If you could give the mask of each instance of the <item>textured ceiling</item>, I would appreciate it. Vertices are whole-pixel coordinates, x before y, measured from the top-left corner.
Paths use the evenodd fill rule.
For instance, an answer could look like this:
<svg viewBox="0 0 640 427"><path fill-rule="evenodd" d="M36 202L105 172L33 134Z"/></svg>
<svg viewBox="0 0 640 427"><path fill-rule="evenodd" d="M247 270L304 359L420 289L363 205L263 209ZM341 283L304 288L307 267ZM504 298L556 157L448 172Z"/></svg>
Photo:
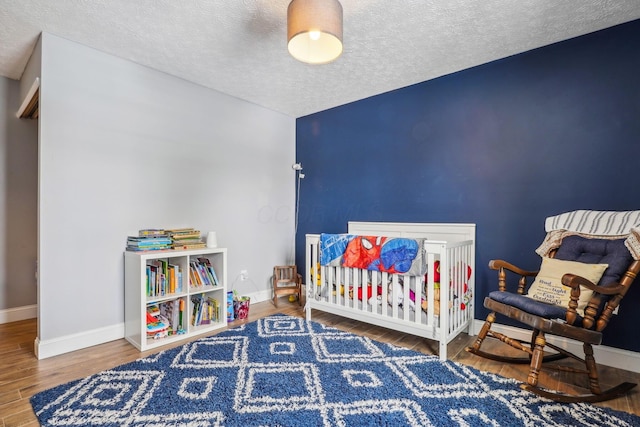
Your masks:
<svg viewBox="0 0 640 427"><path fill-rule="evenodd" d="M305 65L289 56L286 46L286 12L289 0L0 0L0 75L14 79L20 78L40 32L45 31L283 113L293 117L298 117L447 74L494 60L640 18L640 0L394 0L342 0L344 15L344 53L337 61L324 65Z"/></svg>

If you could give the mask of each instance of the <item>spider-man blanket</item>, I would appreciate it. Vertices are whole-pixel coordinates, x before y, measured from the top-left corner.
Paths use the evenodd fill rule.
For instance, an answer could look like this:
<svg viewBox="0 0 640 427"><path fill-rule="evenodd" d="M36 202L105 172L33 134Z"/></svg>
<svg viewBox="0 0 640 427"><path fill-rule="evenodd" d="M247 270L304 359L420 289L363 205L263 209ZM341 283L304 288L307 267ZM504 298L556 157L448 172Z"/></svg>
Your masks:
<svg viewBox="0 0 640 427"><path fill-rule="evenodd" d="M325 265L351 267L384 272L414 275L424 275L427 269L423 254L424 239L416 239L345 234L321 234L320 243L320 264Z"/></svg>

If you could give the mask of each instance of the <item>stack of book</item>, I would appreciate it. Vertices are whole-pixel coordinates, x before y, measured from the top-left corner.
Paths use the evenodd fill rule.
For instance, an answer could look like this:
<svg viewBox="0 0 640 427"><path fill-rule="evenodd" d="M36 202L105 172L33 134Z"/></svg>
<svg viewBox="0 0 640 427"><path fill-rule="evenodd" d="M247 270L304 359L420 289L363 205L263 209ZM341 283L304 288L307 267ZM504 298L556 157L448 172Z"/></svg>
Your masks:
<svg viewBox="0 0 640 427"><path fill-rule="evenodd" d="M192 296L192 304L193 302L192 311L191 324L194 326L207 325L213 323L220 323L220 312L219 303L215 298L207 297L203 294Z"/></svg>
<svg viewBox="0 0 640 427"><path fill-rule="evenodd" d="M167 234L172 240L172 247L175 249L188 249L203 248L207 245L202 240L200 231L192 228L182 228L176 229L166 230Z"/></svg>
<svg viewBox="0 0 640 427"><path fill-rule="evenodd" d="M166 301L159 303L159 308L160 316L164 317L169 322L168 335L184 334L185 328L183 324L185 301L182 299L175 299L173 300Z"/></svg>
<svg viewBox="0 0 640 427"><path fill-rule="evenodd" d="M146 229L144 230L140 230L138 236L128 236L126 250L131 251L165 250L172 248L172 240L164 230L154 229Z"/></svg>
<svg viewBox="0 0 640 427"><path fill-rule="evenodd" d="M206 286L219 286L218 278L214 268L209 259L201 257L194 260L190 261L190 265L189 274L191 287L196 288Z"/></svg>
<svg viewBox="0 0 640 427"><path fill-rule="evenodd" d="M182 268L178 265L171 264L166 260L159 259L148 262L146 266L146 295L150 297L161 296L183 292Z"/></svg>

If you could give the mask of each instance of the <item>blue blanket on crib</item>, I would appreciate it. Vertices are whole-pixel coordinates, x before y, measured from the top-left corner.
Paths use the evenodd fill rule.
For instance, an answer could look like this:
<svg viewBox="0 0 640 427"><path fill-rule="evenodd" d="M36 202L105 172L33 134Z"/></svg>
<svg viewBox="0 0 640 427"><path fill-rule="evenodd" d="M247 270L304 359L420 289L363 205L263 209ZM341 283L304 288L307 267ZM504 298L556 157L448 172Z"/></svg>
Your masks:
<svg viewBox="0 0 640 427"><path fill-rule="evenodd" d="M397 273L413 275L424 275L427 269L425 260L423 255L424 239L415 239L378 236L368 236L348 234L330 234L322 233L320 239L320 264L327 265L349 267L392 273Z"/></svg>

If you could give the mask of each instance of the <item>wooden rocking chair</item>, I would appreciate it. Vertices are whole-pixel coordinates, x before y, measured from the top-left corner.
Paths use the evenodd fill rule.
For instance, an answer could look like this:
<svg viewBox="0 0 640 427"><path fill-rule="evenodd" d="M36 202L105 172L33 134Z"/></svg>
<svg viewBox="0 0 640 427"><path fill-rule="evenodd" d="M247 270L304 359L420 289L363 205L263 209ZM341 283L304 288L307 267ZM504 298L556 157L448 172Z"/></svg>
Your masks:
<svg viewBox="0 0 640 427"><path fill-rule="evenodd" d="M620 396L637 385L626 381L605 391L601 390L592 346L601 344L603 331L640 270L639 256L630 254L629 248L638 249L637 233L626 234L632 227L620 225L614 232L601 229L596 237L584 232L602 227L608 218L613 225L624 213L635 214L640 221L640 211L618 212L592 211L576 211L546 219L547 237L537 252L544 257L540 271L527 271L501 260L491 260L488 267L498 271L498 290L490 293L484 300L484 306L491 310L474 344L466 349L470 353L501 362L530 364L527 384L521 384L521 388L553 400L563 402L600 402ZM537 386L542 367L566 372L587 374L590 394L568 394L555 390L548 390ZM528 326L533 329L530 341L512 338L491 329L496 319L496 312ZM481 347L486 337L494 338L528 354L523 357L509 357L482 351ZM583 344L584 357L579 357L566 349L548 342L546 334L577 340ZM569 357L584 363L585 370L558 364L545 364ZM507 292L507 271L510 277L519 277L515 293ZM555 298L555 294L566 292L566 303L560 304ZM588 218L606 215L602 222L589 224ZM550 277L554 275L563 286L557 288ZM545 354L545 347L554 350ZM585 275L593 275L589 280Z"/></svg>

